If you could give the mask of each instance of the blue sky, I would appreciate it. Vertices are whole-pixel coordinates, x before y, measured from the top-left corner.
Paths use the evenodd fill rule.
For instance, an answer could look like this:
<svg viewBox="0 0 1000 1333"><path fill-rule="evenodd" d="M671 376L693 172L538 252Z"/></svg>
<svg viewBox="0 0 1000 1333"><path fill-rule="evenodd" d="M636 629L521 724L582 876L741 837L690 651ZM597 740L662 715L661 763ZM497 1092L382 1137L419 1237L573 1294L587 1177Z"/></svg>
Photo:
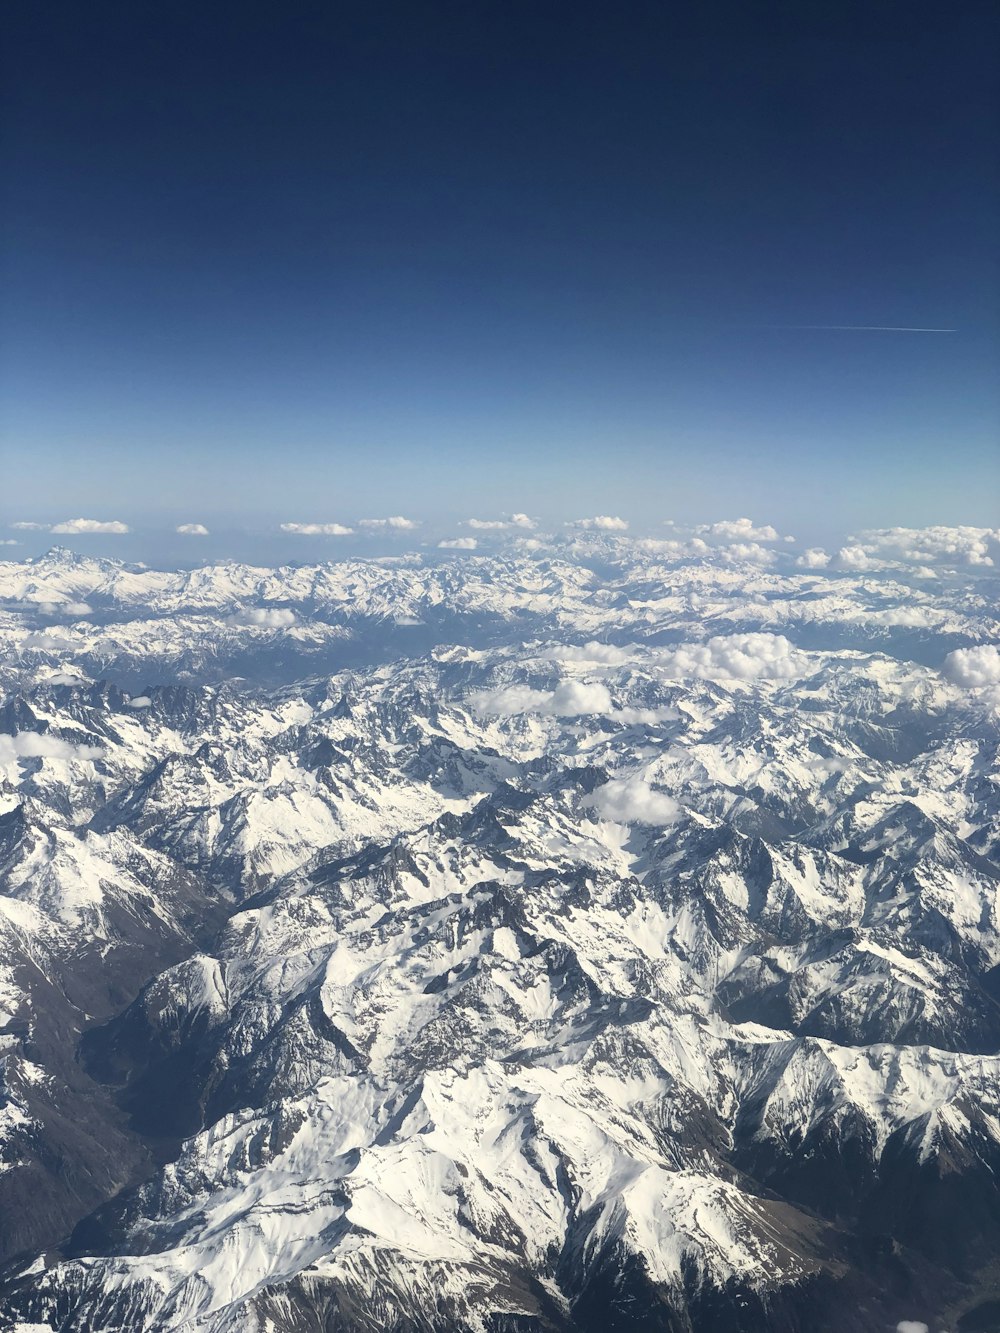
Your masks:
<svg viewBox="0 0 1000 1333"><path fill-rule="evenodd" d="M95 515L155 531L190 519L260 533L284 520L325 521L404 511L435 522L525 508L551 521L597 510L627 513L639 525L744 514L818 535L870 524L995 521L1000 505L1000 446L996 11L988 5L767 6L445 5L134 6L27 5L8 19L3 423L4 521ZM932 325L950 334L851 332L798 325Z"/></svg>

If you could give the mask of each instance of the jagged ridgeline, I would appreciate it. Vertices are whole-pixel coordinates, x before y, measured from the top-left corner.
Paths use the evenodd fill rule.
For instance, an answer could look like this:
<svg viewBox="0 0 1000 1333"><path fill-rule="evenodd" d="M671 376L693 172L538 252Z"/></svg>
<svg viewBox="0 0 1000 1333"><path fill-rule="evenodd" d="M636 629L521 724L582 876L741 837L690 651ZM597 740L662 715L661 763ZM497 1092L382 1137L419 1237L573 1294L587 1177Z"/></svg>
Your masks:
<svg viewBox="0 0 1000 1333"><path fill-rule="evenodd" d="M0 568L0 1044L0 1325L88 1333L605 1333L891 1333L898 1323L990 1333L1000 1307L1000 785L994 581L775 569L606 551L601 561L495 555L458 563L363 561L271 571L232 565L169 574L60 554Z"/></svg>

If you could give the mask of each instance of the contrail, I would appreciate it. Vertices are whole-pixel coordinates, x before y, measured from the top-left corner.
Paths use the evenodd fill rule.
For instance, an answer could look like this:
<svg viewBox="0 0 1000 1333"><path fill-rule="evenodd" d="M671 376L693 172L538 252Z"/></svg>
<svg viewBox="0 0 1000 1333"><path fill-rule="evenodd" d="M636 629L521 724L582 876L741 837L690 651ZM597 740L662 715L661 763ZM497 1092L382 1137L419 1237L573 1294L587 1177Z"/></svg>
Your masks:
<svg viewBox="0 0 1000 1333"><path fill-rule="evenodd" d="M955 328L922 327L902 326L852 326L830 325L772 325L761 327L775 329L823 331L869 331L915 333L946 334L953 334L959 331Z"/></svg>

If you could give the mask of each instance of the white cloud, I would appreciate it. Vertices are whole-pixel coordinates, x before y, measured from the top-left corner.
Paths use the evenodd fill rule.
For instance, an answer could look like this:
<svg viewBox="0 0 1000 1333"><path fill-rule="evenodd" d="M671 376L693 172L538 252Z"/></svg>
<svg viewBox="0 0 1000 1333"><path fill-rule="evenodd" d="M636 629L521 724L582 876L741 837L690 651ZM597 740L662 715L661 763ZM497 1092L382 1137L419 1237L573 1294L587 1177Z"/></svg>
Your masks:
<svg viewBox="0 0 1000 1333"><path fill-rule="evenodd" d="M900 1320L896 1326L896 1333L929 1333L929 1327L926 1323L916 1320Z"/></svg>
<svg viewBox="0 0 1000 1333"><path fill-rule="evenodd" d="M131 708L140 710L150 708L152 701L149 696L135 696L127 701L127 706Z"/></svg>
<svg viewBox="0 0 1000 1333"><path fill-rule="evenodd" d="M176 532L181 535L204 536L210 535L207 527L199 523L186 523L177 526Z"/></svg>
<svg viewBox="0 0 1000 1333"><path fill-rule="evenodd" d="M927 628L940 627L948 614L940 609L923 606L899 606L872 613L869 618L874 623L890 626L908 628Z"/></svg>
<svg viewBox="0 0 1000 1333"><path fill-rule="evenodd" d="M35 521L18 521L13 523L9 526L17 530L49 530L49 524Z"/></svg>
<svg viewBox="0 0 1000 1333"><path fill-rule="evenodd" d="M352 535L353 528L336 523L299 523L291 522L280 524L281 531L296 535L314 535L337 536Z"/></svg>
<svg viewBox="0 0 1000 1333"><path fill-rule="evenodd" d="M68 685L72 686L79 685L88 679L83 672L72 673L68 671L55 671L48 675L39 674L37 678L49 685Z"/></svg>
<svg viewBox="0 0 1000 1333"><path fill-rule="evenodd" d="M924 528L897 527L863 532L855 539L867 552L923 565L937 563L948 565L992 566L1000 556L1000 528L991 529L964 525L952 526L937 525Z"/></svg>
<svg viewBox="0 0 1000 1333"><path fill-rule="evenodd" d="M527 686L510 686L494 690L483 692L471 697L470 701L477 711L487 715L504 716L514 716L530 712L547 712L552 698L551 692L537 690Z"/></svg>
<svg viewBox="0 0 1000 1333"><path fill-rule="evenodd" d="M92 611L91 606L84 602L66 601L62 602L52 601L40 601L36 603L38 612L44 615L51 615L66 614L80 617L89 615Z"/></svg>
<svg viewBox="0 0 1000 1333"><path fill-rule="evenodd" d="M782 540L772 525L755 526L750 518L740 518L735 520L720 521L712 524L704 524L697 526L696 531L724 541L757 542L770 542Z"/></svg>
<svg viewBox="0 0 1000 1333"><path fill-rule="evenodd" d="M419 526L418 522L402 516L398 515L385 518L365 519L359 520L358 526L367 529L381 529L388 528L396 530L412 530Z"/></svg>
<svg viewBox="0 0 1000 1333"><path fill-rule="evenodd" d="M556 645L546 655L550 660L567 662L576 661L600 663L615 665L626 662L634 655L634 651L595 641L591 641L581 646L569 645Z"/></svg>
<svg viewBox="0 0 1000 1333"><path fill-rule="evenodd" d="M680 716L679 710L672 706L665 706L657 708L643 708L624 706L610 714L611 720L629 725L653 725L668 721L676 721Z"/></svg>
<svg viewBox="0 0 1000 1333"><path fill-rule="evenodd" d="M557 716L575 716L587 714L599 714L609 712L612 706L611 696L606 686L600 683L591 683L569 680L561 683L556 689L546 710Z"/></svg>
<svg viewBox="0 0 1000 1333"><path fill-rule="evenodd" d="M526 686L511 686L476 696L472 702L481 712L509 716L530 712L562 717L610 713L612 708L611 694L603 684L568 680L563 682L552 692L536 690Z"/></svg>
<svg viewBox="0 0 1000 1333"><path fill-rule="evenodd" d="M103 753L102 747L76 744L59 738L32 732L23 732L12 735L0 733L0 764L8 764L23 758L53 758L67 760L82 760L99 758Z"/></svg>
<svg viewBox="0 0 1000 1333"><path fill-rule="evenodd" d="M28 633L21 642L22 647L39 651L71 651L77 646L75 640L65 631L58 630L50 632Z"/></svg>
<svg viewBox="0 0 1000 1333"><path fill-rule="evenodd" d="M669 559L688 559L710 557L730 563L746 562L766 566L777 562L777 554L762 543L782 540L778 533L769 526L756 528L748 518L711 524L703 524L694 530L698 535L682 537L676 523L667 524L678 532L677 536L662 538L645 538L634 542L635 550Z"/></svg>
<svg viewBox="0 0 1000 1333"><path fill-rule="evenodd" d="M773 563L777 558L774 552L757 542L735 542L724 546L718 554L724 560L731 563L744 562L766 565Z"/></svg>
<svg viewBox="0 0 1000 1333"><path fill-rule="evenodd" d="M438 545L438 549L474 550L478 547L477 539L470 537L463 537L439 541Z"/></svg>
<svg viewBox="0 0 1000 1333"><path fill-rule="evenodd" d="M836 558L836 563L839 568L855 572L870 570L872 566L868 553L862 545L852 545L839 548Z"/></svg>
<svg viewBox="0 0 1000 1333"><path fill-rule="evenodd" d="M686 541L674 538L647 538L638 540L634 543L635 549L654 555L680 559L707 555L711 549L703 539L696 537Z"/></svg>
<svg viewBox="0 0 1000 1333"><path fill-rule="evenodd" d="M21 544L15 539L0 539L0 546L16 546Z"/></svg>
<svg viewBox="0 0 1000 1333"><path fill-rule="evenodd" d="M765 679L784 680L805 674L810 666L808 660L785 636L766 633L747 633L713 637L703 644L689 644L664 652L662 659L667 670L676 676L720 680L732 679L745 680Z"/></svg>
<svg viewBox="0 0 1000 1333"><path fill-rule="evenodd" d="M659 723L678 718L677 710L671 707L649 709L629 707L615 708L610 692L603 683L565 680L553 691L538 690L524 685L507 686L473 696L470 703L481 713L508 717L531 713L560 717L599 715L627 725ZM554 649L548 660L605 660L610 664L617 664L622 659L611 655L616 652L605 645L592 644L583 649ZM596 658L591 655L593 650L607 650L607 659Z"/></svg>
<svg viewBox="0 0 1000 1333"><path fill-rule="evenodd" d="M799 762L813 774L814 774L821 784L825 783L833 777L837 777L849 769L850 765L847 760L834 757L815 754L808 755L802 754L798 756Z"/></svg>
<svg viewBox="0 0 1000 1333"><path fill-rule="evenodd" d="M943 674L955 684L965 688L980 688L1000 684L1000 647L993 645L981 645L955 650L947 655L942 668Z"/></svg>
<svg viewBox="0 0 1000 1333"><path fill-rule="evenodd" d="M826 567L830 562L831 556L821 548L809 548L795 559L795 563L797 567L814 569Z"/></svg>
<svg viewBox="0 0 1000 1333"><path fill-rule="evenodd" d="M594 517L581 519L570 522L567 526L575 527L586 530L613 531L626 531L629 525L628 521L616 516L598 515Z"/></svg>
<svg viewBox="0 0 1000 1333"><path fill-rule="evenodd" d="M130 532L130 528L124 523L116 520L106 521L91 519L75 518L54 525L48 530L54 534L125 534Z"/></svg>
<svg viewBox="0 0 1000 1333"><path fill-rule="evenodd" d="M655 791L638 775L627 778L613 779L596 790L586 803L603 819L621 823L642 823L654 825L665 825L673 823L683 814L682 809L674 799L663 793Z"/></svg>
<svg viewBox="0 0 1000 1333"><path fill-rule="evenodd" d="M485 519L471 518L462 522L459 526L465 526L474 530L489 531L497 531L508 530L512 528L534 529L536 523L525 513L514 513L507 518L499 519Z"/></svg>
<svg viewBox="0 0 1000 1333"><path fill-rule="evenodd" d="M286 628L294 624L296 620L295 612L287 609L251 608L232 615L227 618L227 624L235 626L253 627L269 629Z"/></svg>

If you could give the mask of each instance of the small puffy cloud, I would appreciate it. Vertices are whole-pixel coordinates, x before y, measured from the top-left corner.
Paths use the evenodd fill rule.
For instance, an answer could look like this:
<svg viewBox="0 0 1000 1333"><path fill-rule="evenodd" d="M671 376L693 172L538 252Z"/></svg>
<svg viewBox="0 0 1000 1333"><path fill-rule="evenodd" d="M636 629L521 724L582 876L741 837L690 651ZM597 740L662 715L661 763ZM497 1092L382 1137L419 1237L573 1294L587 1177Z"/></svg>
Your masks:
<svg viewBox="0 0 1000 1333"><path fill-rule="evenodd" d="M646 708L625 706L616 710L610 715L613 721L621 722L627 725L657 725L669 721L676 721L681 716L678 710L672 706L664 706L656 708Z"/></svg>
<svg viewBox="0 0 1000 1333"><path fill-rule="evenodd" d="M615 707L609 690L602 683L565 680L553 691L538 690L524 685L510 686L472 696L471 703L480 713L508 717L531 713L567 718L590 715L606 717L626 725L653 725L676 719L679 713L672 707L650 708ZM594 660L586 649L565 651L585 654L580 657L550 654L550 660ZM606 645L593 645L602 650Z"/></svg>
<svg viewBox="0 0 1000 1333"><path fill-rule="evenodd" d="M437 544L439 549L469 550L475 550L479 544L474 537L460 537L462 538L446 539L441 541Z"/></svg>
<svg viewBox="0 0 1000 1333"><path fill-rule="evenodd" d="M868 571L872 566L868 552L861 545L852 545L839 548L836 557L836 565L841 569L856 572Z"/></svg>
<svg viewBox="0 0 1000 1333"><path fill-rule="evenodd" d="M699 536L688 540L682 540L675 538L645 538L634 542L635 549L651 555L656 555L668 559L680 559L700 557L708 554L712 548Z"/></svg>
<svg viewBox="0 0 1000 1333"><path fill-rule="evenodd" d="M821 548L809 548L795 559L795 565L801 568L813 569L824 568L830 563L831 556Z"/></svg>
<svg viewBox="0 0 1000 1333"><path fill-rule="evenodd" d="M587 683L574 680L562 682L554 692L547 710L557 716L575 716L587 714L598 714L610 712L612 705L611 696L606 686L600 683Z"/></svg>
<svg viewBox="0 0 1000 1333"><path fill-rule="evenodd" d="M870 617L872 622L888 626L906 628L932 628L941 626L947 614L939 609L922 606L899 606L872 613Z"/></svg>
<svg viewBox="0 0 1000 1333"><path fill-rule="evenodd" d="M472 703L483 713L505 716L511 716L532 712L553 716L566 717L609 713L613 706L608 688L602 684L569 680L562 682L553 692L536 690L526 686L511 686L476 696Z"/></svg>
<svg viewBox="0 0 1000 1333"><path fill-rule="evenodd" d="M580 519L571 522L567 525L585 530L625 532L629 526L628 521L616 516L598 515L593 517Z"/></svg>
<svg viewBox="0 0 1000 1333"><path fill-rule="evenodd" d="M569 662L574 661L600 663L615 665L629 661L635 652L595 641L591 641L581 646L571 645L556 645L546 655L550 660Z"/></svg>
<svg viewBox="0 0 1000 1333"><path fill-rule="evenodd" d="M54 534L67 535L92 534L113 535L126 534L130 532L130 528L124 523L116 520L106 521L82 518L75 518L54 525L48 530Z"/></svg>
<svg viewBox="0 0 1000 1333"><path fill-rule="evenodd" d="M403 530L413 530L419 526L418 522L400 515L385 518L363 519L359 520L358 526L370 530L384 529Z"/></svg>
<svg viewBox="0 0 1000 1333"><path fill-rule="evenodd" d="M333 536L342 536L353 534L353 528L337 523L303 523L287 522L280 525L281 531L290 534L312 536L316 535Z"/></svg>
<svg viewBox="0 0 1000 1333"><path fill-rule="evenodd" d="M896 1333L929 1333L929 1325L922 1321L909 1319L899 1321L896 1326Z"/></svg>
<svg viewBox="0 0 1000 1333"><path fill-rule="evenodd" d="M602 819L620 823L641 823L653 825L666 825L676 822L683 812L678 803L668 795L656 791L640 777L636 775L631 777L613 779L596 790L586 803Z"/></svg>
<svg viewBox="0 0 1000 1333"><path fill-rule="evenodd" d="M663 653L662 659L668 672L680 677L692 677L713 680L784 680L803 675L808 671L809 661L785 636L766 633L746 633L713 637L704 643L683 645Z"/></svg>
<svg viewBox="0 0 1000 1333"><path fill-rule="evenodd" d="M27 634L21 642L22 647L38 651L58 652L74 650L77 642L64 631L56 630Z"/></svg>
<svg viewBox="0 0 1000 1333"><path fill-rule="evenodd" d="M847 760L825 755L813 754L799 756L799 762L814 775L821 784L825 783L832 778L838 777L849 769L850 765Z"/></svg>
<svg viewBox="0 0 1000 1333"><path fill-rule="evenodd" d="M735 520L725 520L710 524L698 525L696 531L724 542L772 542L782 540L772 525L755 526L750 518L740 518Z"/></svg>
<svg viewBox="0 0 1000 1333"><path fill-rule="evenodd" d="M460 524L474 530L487 531L501 531L516 528L531 530L535 527L535 522L525 513L514 513L507 518L497 519L485 519L471 518Z"/></svg>
<svg viewBox="0 0 1000 1333"><path fill-rule="evenodd" d="M488 715L508 717L531 712L545 712L552 697L550 692L537 690L527 686L509 686L500 689L479 693L471 698L471 702L478 712Z"/></svg>
<svg viewBox="0 0 1000 1333"><path fill-rule="evenodd" d="M979 646L957 649L948 654L941 668L945 677L953 683L964 688L981 688L1000 684L1000 648L995 645L979 645Z"/></svg>
<svg viewBox="0 0 1000 1333"><path fill-rule="evenodd" d="M44 615L52 615L65 614L80 617L89 615L92 611L91 606L84 602L66 601L62 602L52 601L38 601L37 606L38 612Z"/></svg>
<svg viewBox="0 0 1000 1333"><path fill-rule="evenodd" d="M289 609L250 608L227 617L226 623L233 626L270 629L287 628L295 623L296 619L295 613Z"/></svg>
<svg viewBox="0 0 1000 1333"><path fill-rule="evenodd" d="M207 527L199 523L186 523L176 526L176 532L181 535L202 536L210 535Z"/></svg>
<svg viewBox="0 0 1000 1333"><path fill-rule="evenodd" d="M77 744L52 736L30 732L23 732L12 735L0 733L0 764L9 764L23 758L51 758L67 760L83 760L99 758L103 753L102 747Z"/></svg>
<svg viewBox="0 0 1000 1333"><path fill-rule="evenodd" d="M0 546L16 546L20 544L16 539L0 539Z"/></svg>
<svg viewBox="0 0 1000 1333"><path fill-rule="evenodd" d="M85 682L88 678L81 672L74 674L68 671L56 671L44 676L39 673L39 679L48 685L60 685L75 686Z"/></svg>
<svg viewBox="0 0 1000 1333"><path fill-rule="evenodd" d="M775 553L759 543L755 542L733 542L724 546L718 554L724 560L731 563L745 562L763 565L772 564L776 559Z"/></svg>
<svg viewBox="0 0 1000 1333"><path fill-rule="evenodd" d="M135 696L126 701L126 706L133 709L142 710L150 707L152 703L150 696Z"/></svg>
<svg viewBox="0 0 1000 1333"><path fill-rule="evenodd" d="M34 521L18 521L13 523L9 526L17 530L33 531L36 530L48 530L50 526L46 523Z"/></svg>

